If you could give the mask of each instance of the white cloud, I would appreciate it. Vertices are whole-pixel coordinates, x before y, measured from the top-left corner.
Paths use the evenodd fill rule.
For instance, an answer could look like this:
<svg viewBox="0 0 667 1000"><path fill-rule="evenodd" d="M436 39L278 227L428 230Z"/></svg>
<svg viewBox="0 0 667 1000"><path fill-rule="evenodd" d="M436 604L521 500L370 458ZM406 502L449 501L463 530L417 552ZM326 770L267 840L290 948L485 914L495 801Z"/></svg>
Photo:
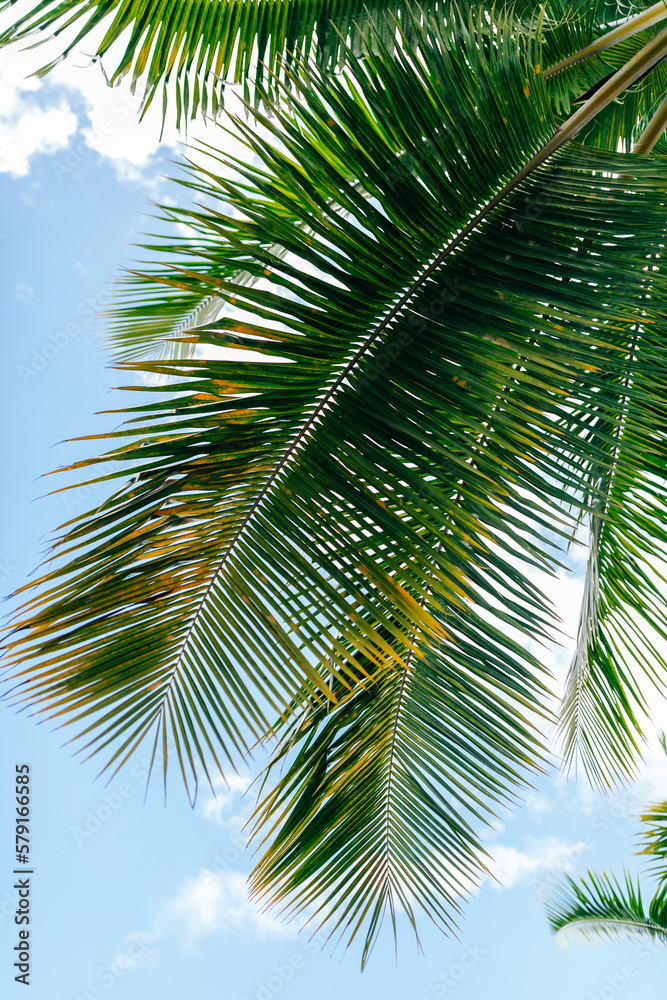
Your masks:
<svg viewBox="0 0 667 1000"><path fill-rule="evenodd" d="M496 889L510 889L516 885L533 879L546 873L554 875L573 870L576 861L590 846L588 841L580 840L571 844L552 837L538 841L527 850L523 851L511 846L498 845L489 849L494 859L490 867L495 879L493 884Z"/></svg>
<svg viewBox="0 0 667 1000"><path fill-rule="evenodd" d="M295 930L261 912L248 898L247 875L237 871L214 872L203 868L196 876L187 879L175 895L163 902L157 913L151 931L138 931L130 937L151 946L153 955L157 946L175 941L186 950L192 950L201 938L217 933L233 932L253 941L262 941L269 937L293 937Z"/></svg>
<svg viewBox="0 0 667 1000"><path fill-rule="evenodd" d="M0 60L0 173L8 173L15 178L29 174L31 159L38 154L53 153L66 148L77 129L78 118L63 95L41 93L38 101L37 92L44 89L38 80L23 78L25 70L21 52L14 50L3 50Z"/></svg>
<svg viewBox="0 0 667 1000"><path fill-rule="evenodd" d="M245 820L245 813L249 811L248 807L241 813L237 808L241 799L247 791L252 779L246 776L231 773L226 780L219 776L213 781L214 793L209 795L203 800L200 812L203 817L208 820L224 826L239 826Z"/></svg>
<svg viewBox="0 0 667 1000"><path fill-rule="evenodd" d="M139 121L141 99L131 93L127 78L110 88L99 64L91 65L87 58L72 56L59 65L48 78L51 83L67 88L84 101L86 120L64 166L71 162L75 170L80 160L95 150L113 166L121 182L142 183L149 186L151 195L158 198L161 182L160 173L172 173L173 169L159 162L159 157L170 159L185 151L185 144L200 141L236 154L245 162L248 158L247 151L234 136L222 132L213 122L200 119L188 123L187 135L174 127L172 106L163 128L161 98L157 97ZM241 108L236 92L228 90L225 96L227 109L238 112ZM194 159L220 171L221 166L198 152ZM112 52L108 60L110 67L114 62Z"/></svg>
<svg viewBox="0 0 667 1000"><path fill-rule="evenodd" d="M525 797L524 807L535 824L541 825L545 815L549 813L553 810L554 802L554 798L553 794L531 792Z"/></svg>
<svg viewBox="0 0 667 1000"><path fill-rule="evenodd" d="M160 914L160 920L166 932L174 934L187 946L192 946L199 937L220 931L233 929L261 940L268 936L282 936L294 934L285 925L262 913L249 899L245 873L231 871L218 874L205 870L196 877L187 881L180 893L169 902Z"/></svg>
<svg viewBox="0 0 667 1000"><path fill-rule="evenodd" d="M112 165L121 181L134 183L147 179L152 180L156 166L152 161L160 146L159 108L151 109L144 121L139 121L140 99L130 93L129 84L123 82L117 87L109 87L97 65L83 67L74 59L68 59L55 69L49 78L51 83L60 85L84 101L85 123L67 155L59 160L61 171L76 170L94 150ZM171 155L178 144L178 135L167 135L164 145L171 147L164 152ZM145 176L148 167L151 171Z"/></svg>
<svg viewBox="0 0 667 1000"><path fill-rule="evenodd" d="M3 49L0 58L0 171L23 177L29 173L32 158L39 153L59 154L53 165L57 178L77 169L95 150L113 167L122 182L142 182L156 198L161 184L158 172L169 172L157 160L158 155L168 158L183 150L185 135L175 129L173 101L164 131L162 127L161 96L157 97L139 122L140 97L132 95L127 77L113 87L109 86L100 61L94 62L87 53L93 52L104 33L104 24L84 40L85 53L76 49L41 80L29 75L61 54L64 38L51 39L33 49L14 47ZM247 152L234 136L221 132L211 123L199 119L188 124L187 141L199 140L237 154L247 162ZM28 7L19 1L14 8L0 12L0 30L12 24ZM121 38L103 60L110 67L116 65L127 39ZM243 114L236 91L228 89L225 96L227 108Z"/></svg>
<svg viewBox="0 0 667 1000"><path fill-rule="evenodd" d="M653 802L667 802L667 756L662 748L653 743L645 755L644 764L638 784L638 791L642 798L643 804L649 805Z"/></svg>

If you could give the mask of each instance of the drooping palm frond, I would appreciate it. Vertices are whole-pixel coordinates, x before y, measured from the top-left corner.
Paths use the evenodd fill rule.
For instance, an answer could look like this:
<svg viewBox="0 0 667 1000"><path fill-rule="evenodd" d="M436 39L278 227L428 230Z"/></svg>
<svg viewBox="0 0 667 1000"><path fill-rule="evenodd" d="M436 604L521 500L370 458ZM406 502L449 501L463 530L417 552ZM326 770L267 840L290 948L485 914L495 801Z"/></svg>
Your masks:
<svg viewBox="0 0 667 1000"><path fill-rule="evenodd" d="M375 22L391 43L392 32L383 28L383 13L399 13L410 5L402 0L254 0L79 0L73 4L62 0L41 0L30 12L22 14L0 37L0 46L26 40L33 46L63 35L62 53L37 71L42 77L91 35L95 45L93 59L114 62L106 74L111 84L129 75L133 90L138 87L143 96L142 114L157 96L175 103L177 128L199 113L216 117L223 106L225 85L244 82L248 93L248 73L253 66L253 85L272 78L270 74L315 51L320 65L332 72L339 64L345 39L358 53L361 35L369 22ZM5 0L0 11L10 9L17 0ZM120 58L112 49L122 47Z"/></svg>
<svg viewBox="0 0 667 1000"><path fill-rule="evenodd" d="M659 269L651 279L654 298L645 299L646 252L662 238L667 167L662 160L573 148L528 175L525 168L552 133L549 102L533 48L499 16L492 24L495 46L478 44L490 21L484 15L457 24L416 24L392 57L377 36L345 78L329 79L312 67L294 79L294 105L262 120L274 143L238 122L261 166L236 162L244 187L209 172L193 172L216 206L192 213L205 250L160 280L166 287L201 293L206 287L238 311L188 334L212 357L130 366L171 380L145 393L108 454L131 478L101 507L68 523L55 550L61 557L20 612L8 656L13 698L48 717L77 723L86 748L118 766L144 739L173 737L185 782L194 786L210 760L235 761L281 717L296 755L268 811L281 826L258 871L257 890L331 912L348 938L363 928L370 948L385 909L424 910L445 927L455 918L457 895L481 868L478 828L543 759L537 724L546 709L546 676L523 642L548 636L555 617L530 574L558 565L558 541L569 534L568 504L587 511L601 498L587 471L611 468L608 435L588 429L615 423L630 405L649 416L663 405L667 359L659 324L665 284ZM628 436L612 467L630 475L646 461L643 443ZM640 301L647 348L637 352L628 384L628 337ZM257 350L264 360L229 361L212 348ZM240 264L258 282L236 282L229 271ZM348 863L347 903L341 887L341 859ZM526 178L519 190L500 198L518 175Z"/></svg>
<svg viewBox="0 0 667 1000"><path fill-rule="evenodd" d="M23 13L0 37L0 46L25 41L33 47L63 36L62 52L37 71L42 77L84 41L94 48L93 60L113 63L104 72L112 85L127 75L143 95L142 114L160 96L166 113L167 100L174 101L177 126L200 113L217 117L223 105L225 85L244 82L246 97L259 85L270 83L274 72L281 74L301 58L314 53L320 67L330 73L341 66L346 53L359 58L368 26L373 23L390 49L395 41L394 17L403 18L404 31L409 30L412 19L446 11L451 24L456 22L458 11L450 2L413 3L409 0L283 0L110 0L79 0L75 4L54 0L42 0L27 13ZM545 69L568 59L608 32L607 26L627 17L627 6L618 0L596 0L592 3L569 4L559 1L518 0L506 7L512 14L515 29L531 35L545 26ZM556 104L569 114L571 100L628 59L654 30L650 27L639 36L629 38L558 73L551 85ZM659 68L634 96L625 114L617 106L608 110L593 130L598 143L615 150L614 136L630 131L656 107L656 91L665 91L667 73ZM477 3L465 6L474 13L487 6L492 14L495 5ZM5 0L0 10L10 10L17 0ZM641 4L651 10L657 5Z"/></svg>
<svg viewBox="0 0 667 1000"><path fill-rule="evenodd" d="M576 645L560 717L566 764L581 760L588 775L599 785L609 785L633 775L641 755L639 744L647 708L646 697L636 673L641 669L658 687L664 686L666 661L660 653L660 640L667 638L667 610L664 571L654 556L666 542L665 519L664 411L660 405L651 410L628 399L622 404L618 388L631 382L638 391L644 375L633 366L639 350L651 352L651 334L641 327L642 307L638 301L635 321L627 332L628 367L618 382L601 390L620 402L612 421L591 423L587 432L597 436L608 457L603 466L591 465L585 476L598 499L591 494L590 528L591 546ZM623 452L625 439L645 451L645 460L633 470L615 470L615 457ZM662 295L650 281L663 249L662 236L647 252L644 299ZM626 120L645 129L632 93L623 98ZM651 134L645 133L639 148L652 149L666 119L661 113ZM647 61L649 67L662 52L655 49L665 29L646 46L656 54ZM613 105L609 103L595 120L598 126ZM629 147L635 133L632 127L625 140ZM618 62L627 72L626 52ZM644 41L639 37L628 39L635 47ZM614 131L612 139L615 146L622 137ZM604 146L598 134L592 143ZM613 506L617 513L608 517Z"/></svg>
<svg viewBox="0 0 667 1000"><path fill-rule="evenodd" d="M647 938L656 943L667 944L667 887L661 888L651 900L647 909L642 899L641 886L626 873L621 883L609 875L590 872L579 883L567 875L548 907L548 919L561 944L590 943L606 939L617 940L624 937Z"/></svg>
<svg viewBox="0 0 667 1000"><path fill-rule="evenodd" d="M665 570L655 555L667 546L667 494L665 490L665 413L662 404L652 407L625 403L619 407L615 422L591 427L591 433L604 436L610 460L605 469L591 467L588 477L597 492L589 522L591 544L575 651L570 668L560 716L560 729L566 766L581 761L587 775L603 788L635 775L649 706L647 685L641 683L642 674L661 691L667 678L667 662L660 649L667 636L667 610ZM642 350L651 351L651 335L641 329L641 299L636 323L627 331L628 370L617 385L604 389L618 399L618 391L632 379L634 389L641 393L645 375L634 368L634 360ZM627 441L632 449L643 450L645 458L635 469L615 468L616 456L622 456ZM654 293L650 285L651 265L649 259L645 293L647 301Z"/></svg>
<svg viewBox="0 0 667 1000"><path fill-rule="evenodd" d="M538 733L521 717L539 715L539 667L496 626L474 613L450 614L443 621L457 645L434 652L423 644L405 658L403 671L385 672L336 709L314 705L289 726L265 776L272 782L254 817L256 835L264 850L250 882L260 904L278 907L283 915L307 914L313 932L326 923L331 935L350 943L360 929L365 935L361 966L367 961L387 913L395 927L396 912L406 912L416 932L420 910L445 931L454 931L465 902L486 871L486 853L481 844L480 827L510 800L527 769L534 768L542 753Z"/></svg>
<svg viewBox="0 0 667 1000"><path fill-rule="evenodd" d="M254 196L222 179L210 183L213 196L229 192L235 212L246 215L238 222L222 214L208 213L209 235L218 239L218 253L212 262L213 242L209 244L197 272L176 270L171 281L178 287L194 275L198 288L207 286L256 315L254 324L232 319L200 333L201 344L251 346L286 363L274 365L195 361L185 367L158 366L155 371L198 378L199 387L184 399L183 384L171 388L178 405L168 398L146 408L160 420L171 415L166 438L158 422L155 430L128 427L129 446L120 450L137 479L104 509L71 529L70 540L89 539L89 533L111 531L117 539L115 548L105 539L97 549L79 556L81 598L76 598L77 577L63 584L62 596L89 608L99 599L111 611L115 586L121 591L132 578L138 595L139 580L162 598L163 629L159 630L154 599L142 606L123 601L117 612L128 615L127 627L119 629L110 617L89 619L81 628L133 646L143 619L149 622L156 647L153 664L166 668L170 643L180 663L179 630L186 637L200 610L188 604L197 592L212 605L218 593L212 582L211 547L217 545L222 560L228 544L248 530L250 547L264 544L261 536L252 542L251 518L262 517L260 502L274 486L284 489L278 474L288 468L296 451L312 438L349 367L352 376L364 357L382 338L386 313L408 285L420 280L424 267L496 181L496 157L488 166L488 177L471 186L464 159L451 160L450 169L459 171L458 191L451 191L449 212L441 213L438 199L445 186L433 193L439 167L430 148L418 174L404 156L407 136L414 135L416 147L424 140L424 122L405 120L404 134L394 137L387 128L395 117L384 104L383 89L366 73L361 73L369 108L340 83L339 108L326 111L321 103L327 85L318 77L319 94L302 113L304 127L313 118L308 139L286 120L282 141L290 138L292 157L287 157L249 137L263 155L270 172L249 170L255 189ZM372 548L355 586L362 592L387 576L387 599L393 612L396 599L410 623L419 604L378 567L378 556ZM341 589L344 572L336 566L328 583L319 570L300 593L315 595L324 586L322 597L338 615L347 609L349 599ZM407 55L402 64L387 64L388 79L412 88L414 100L423 96L439 66L432 46L425 80L410 70ZM186 593L168 587L159 566L167 564L167 552L151 539L156 531L188 557L181 571ZM234 284L213 276L216 268L224 274L241 256L259 277L269 270L274 291ZM309 553L306 563L317 555L308 539L318 537L313 525L296 547L283 554L275 567L276 607L283 601L282 586L301 575L281 568L284 558L301 560L300 548ZM438 161L447 150L456 151L458 129L443 127L442 105L431 100L423 112L430 115ZM533 115L521 88L514 100L524 105L522 127L515 139L507 170L522 156L522 146L536 121L545 130L541 108ZM351 151L356 148L357 169L369 193L382 198L386 211L381 211L348 180ZM485 146L472 132L477 116L474 93L468 99L469 155L480 156ZM315 270L313 276L265 249L276 240ZM462 54L453 49L439 71L450 72L452 86L463 72ZM183 507L179 500L190 454L193 463L188 490L202 477L202 484ZM59 635L57 663L63 650L62 628L50 613L41 620L47 634ZM398 529L402 521L378 500L366 501L376 513ZM313 670L294 640L279 641L309 673ZM156 554L144 571L136 545L140 538ZM481 113L504 129L504 102ZM209 502L220 505L217 518L210 516L204 484L207 479L217 483ZM404 538L410 553L423 529L417 523ZM511 67L518 87L526 69L516 56ZM208 638L194 635L196 655L204 659ZM318 633L326 631L317 622L312 625L314 649L321 643ZM330 129L330 114L342 117L338 136ZM376 148L371 156L367 146L369 129L376 131ZM373 659L382 660L384 653L374 649L371 626L367 626ZM136 647L136 656L147 665L150 650ZM198 530L210 539L204 547L193 543ZM259 393L251 408L236 399ZM78 650L82 635L71 633L71 649ZM384 118L384 136L373 119L381 112ZM105 660L112 652L103 642L100 655ZM322 122L329 148L321 147ZM128 520L118 532L114 517ZM433 622L431 628L440 639L443 629ZM79 664L91 666L86 649ZM92 568L99 559L97 589ZM295 228L293 217L299 216L305 225ZM288 492L286 517L293 517ZM439 224L431 234L425 232L434 220ZM203 226L206 213L199 212L196 220ZM207 380L214 379L208 393L203 393ZM409 194L412 206L400 204ZM268 657L276 651L260 647ZM396 96L403 103L408 90ZM254 612L251 604L241 618ZM337 240L335 253L328 245ZM421 185L426 177L431 190ZM393 191L400 184L401 198Z"/></svg>

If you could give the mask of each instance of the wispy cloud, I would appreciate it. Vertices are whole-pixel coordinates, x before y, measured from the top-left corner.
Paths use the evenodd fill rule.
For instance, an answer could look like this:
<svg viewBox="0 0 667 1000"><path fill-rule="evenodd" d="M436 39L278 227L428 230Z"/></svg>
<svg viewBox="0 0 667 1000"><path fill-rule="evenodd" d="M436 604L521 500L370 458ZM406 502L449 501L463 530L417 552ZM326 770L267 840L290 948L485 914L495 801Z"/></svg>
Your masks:
<svg viewBox="0 0 667 1000"><path fill-rule="evenodd" d="M48 98L40 82L34 79L24 79L25 69L21 53L16 50L4 50L0 68L0 173L7 173L15 177L25 176L29 173L32 159L39 154L54 153L66 148L77 129L78 118L63 95L50 92Z"/></svg>
<svg viewBox="0 0 667 1000"><path fill-rule="evenodd" d="M531 881L536 877L547 872L558 873L573 871L577 860L590 846L588 841L565 842L556 838L547 838L528 845L525 851L512 846L498 845L489 849L494 859L491 870L496 880L492 883L497 890L510 889L519 884Z"/></svg>
<svg viewBox="0 0 667 1000"><path fill-rule="evenodd" d="M126 953L128 941L140 941L143 947L135 960L137 964L154 957L160 946L176 943L186 951L192 951L200 939L218 933L233 933L248 941L260 942L272 937L293 937L296 933L295 929L261 912L248 897L247 876L239 871L226 871L219 873L203 868L197 875L185 880L174 895L164 900L158 909L151 929L135 932L126 939L121 950Z"/></svg>
<svg viewBox="0 0 667 1000"><path fill-rule="evenodd" d="M225 781L221 776L213 780L214 793L204 797L200 809L200 813L205 819L223 826L239 826L243 824L251 811L252 797L248 796L244 802L243 798L253 780L247 776L236 774L230 774Z"/></svg>

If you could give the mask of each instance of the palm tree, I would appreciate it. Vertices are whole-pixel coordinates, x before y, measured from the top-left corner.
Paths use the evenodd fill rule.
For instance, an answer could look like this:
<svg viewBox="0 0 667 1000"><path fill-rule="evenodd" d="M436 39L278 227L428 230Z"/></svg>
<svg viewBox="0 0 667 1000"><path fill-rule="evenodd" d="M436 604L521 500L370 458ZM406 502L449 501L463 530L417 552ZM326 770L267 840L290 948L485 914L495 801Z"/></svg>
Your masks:
<svg viewBox="0 0 667 1000"><path fill-rule="evenodd" d="M667 38L663 3L619 27L616 3L538 5L398 8L387 22L372 15L352 31L353 8L279 5L293 26L273 35L251 18L273 6L193 3L169 6L121 2L100 52L134 19L133 41L114 74L146 75L147 101L174 74L183 109L217 109L210 82L226 76L237 38L241 76L254 43L275 68L279 54L297 50L270 81L255 78L253 122L236 121L249 153L238 162L209 147L207 168L188 165L183 182L202 202L196 209L162 209L166 218L187 222L197 236L153 245L161 264L127 280L111 322L118 362L125 372L158 375L102 457L72 467L96 466L93 482L121 483L104 503L64 525L53 549L59 560L30 588L7 640L8 698L49 718L78 723L82 751L104 754L106 773L114 773L145 740L165 748L170 735L190 799L213 768L232 768L260 743L274 747L254 827L264 851L251 882L260 901L331 924L346 942L363 933L365 961L386 913L404 909L415 928L419 910L447 931L455 925L465 895L486 871L482 829L549 757L542 728L552 719L549 675L527 646L553 637L558 616L535 580L537 572L557 572L577 526L587 522L591 543L584 604L563 715L566 754L603 784L628 776L640 756L644 707L635 660L658 683L665 665L652 638L667 633L664 588L645 564L667 539L665 472L667 342L662 331L667 170L664 142ZM6 42L49 28L72 6L46 3L5 35ZM89 0L83 33L110 8ZM299 57L319 37L318 61ZM243 363L219 348L250 351Z"/></svg>
<svg viewBox="0 0 667 1000"><path fill-rule="evenodd" d="M654 943L667 944L667 802L652 805L640 818L643 825L639 854L649 856L652 863L649 872L657 884L647 906L644 902L641 883L625 872L622 880L608 874L591 872L578 882L567 875L548 904L548 916L551 927L560 941L567 944L628 937L645 938Z"/></svg>

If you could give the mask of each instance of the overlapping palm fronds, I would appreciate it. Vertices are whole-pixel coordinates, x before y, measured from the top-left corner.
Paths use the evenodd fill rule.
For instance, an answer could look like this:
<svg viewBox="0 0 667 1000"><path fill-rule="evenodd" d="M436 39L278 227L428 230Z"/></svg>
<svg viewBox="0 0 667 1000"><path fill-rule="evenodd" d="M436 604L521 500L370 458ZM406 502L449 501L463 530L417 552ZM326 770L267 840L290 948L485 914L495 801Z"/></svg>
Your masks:
<svg viewBox="0 0 667 1000"><path fill-rule="evenodd" d="M667 629L664 594L643 563L664 540L667 340L664 334L666 160L567 143L667 51L663 34L643 41L629 65L563 126L554 113L539 35L515 16L480 7L461 17L450 7L426 19L420 14L357 40L363 59L339 42L347 71L337 77L298 61L288 64L290 104L263 90L262 132L239 120L248 158L190 171L187 182L208 206L178 213L196 232L118 308L115 335L132 361L124 370L165 377L131 409L94 475L121 484L105 503L64 525L53 554L58 560L26 594L7 644L11 699L47 718L75 724L85 753L100 753L110 774L147 739L156 749L171 737L191 797L212 766L231 767L260 740L280 736L268 789L256 815L257 835L266 839L252 885L265 902L326 921L347 941L362 933L366 959L385 915L403 909L415 926L420 912L451 929L467 891L485 872L480 830L544 762L549 678L529 646L553 636L558 617L535 582L536 571L556 571L575 524L590 517L593 551L572 713L572 744L594 777L614 778L639 741L641 696L633 658L632 615L643 601L658 635ZM176 331L195 352L191 357L138 360ZM227 348L249 352L247 361L232 360Z"/></svg>
<svg viewBox="0 0 667 1000"><path fill-rule="evenodd" d="M432 15L445 13L454 31L461 14L450 2L397 0L194 0L79 0L75 4L55 0L44 0L16 19L0 36L0 45L27 42L32 47L63 38L57 55L38 70L41 77L84 42L94 49L92 59L106 65L105 74L112 85L127 76L143 96L142 114L158 97L166 114L167 102L173 102L176 123L184 125L198 114L217 116L223 106L225 86L243 82L247 98L272 85L273 73L288 79L290 67L301 59L314 55L320 68L331 73L350 59L363 58L365 36L371 23L380 32L384 46L393 49L397 36L390 15L399 17L406 33L417 16L423 23ZM570 114L572 101L625 63L658 28L662 19L660 5L643 3L634 18L627 18L627 5L619 0L575 4L552 0L546 5L536 0L519 0L508 6L514 29L532 37L542 29L545 48L541 70L559 69L552 81L552 98L565 115ZM616 150L616 136L641 131L657 95L667 88L667 71L659 66L624 104L610 106L594 128L598 144ZM474 19L488 5L476 3L464 6ZM638 19L637 25L625 30L617 22ZM17 0L4 0L0 11L10 10ZM611 26L613 44L595 42L610 35Z"/></svg>
<svg viewBox="0 0 667 1000"><path fill-rule="evenodd" d="M191 795L211 763L232 764L278 725L285 771L257 816L274 830L254 878L257 893L293 909L317 907L347 938L363 932L367 955L386 911L425 912L444 928L453 926L463 893L484 870L479 828L544 759L538 721L548 712L547 677L524 643L552 634L555 614L533 581L534 569L555 569L574 518L605 505L605 519L620 521L624 495L610 495L591 475L633 478L655 470L661 452L652 435L666 411L667 351L660 324L665 279L657 263L646 295L646 267L663 235L667 166L660 160L572 147L537 167L553 126L537 48L498 17L494 45L479 45L488 15L451 29L446 20L417 23L392 53L377 36L344 78L302 68L292 81L293 105L260 117L271 141L238 122L260 164L234 163L245 183L232 182L222 156L220 173L191 170L191 181L214 206L191 213L200 241L188 244L190 263L162 271L148 307L156 322L171 321L174 294L211 292L236 310L187 333L208 356L128 366L169 379L145 394L105 457L121 464L125 481L106 503L66 525L54 552L61 557L20 611L10 651L12 698L49 717L76 723L87 753L103 753L107 769L119 766L145 738L157 746L171 736ZM230 361L212 348L259 351L263 360ZM645 488L656 504L664 502L662 481L648 477ZM638 347L633 331L639 307L644 335Z"/></svg>
<svg viewBox="0 0 667 1000"><path fill-rule="evenodd" d="M661 28L659 4L649 6L646 13L624 20L626 8L613 0L598 0L594 3L575 5L553 0L546 7L531 0L524 0L508 7L513 31L534 41L539 36L543 48L534 69L548 77L547 93L557 122L562 122L574 109L573 101L634 57ZM173 289L171 313L161 304L159 321L156 317L151 294L142 275L133 275L126 290L123 309L117 311L111 334L111 346L119 359L185 357L191 350L181 335L194 324L206 322L220 312L221 301L206 288ZM598 106L594 117L580 136L588 144L616 152L623 141L628 149L649 134L646 129L667 90L667 71L660 62L619 100L609 100ZM185 59L175 82L158 74L146 93L164 84L164 94L182 89L189 78L190 115L204 109L193 98L206 92L204 74L200 87L193 86L191 65ZM339 46L339 32L354 31L356 39L362 22L354 21L354 11L347 7L330 26L334 45ZM430 16L431 4L414 5L390 8L402 16L402 25L409 30L414 15L426 22ZM441 6L441 17L457 31L461 12L446 3ZM344 62L364 54L358 43L355 48L338 47L336 58ZM660 121L646 152L656 143L661 151L666 147ZM252 34L258 24L251 19L245 27L249 33L244 48L249 53L253 48ZM5 43L18 39L24 29L22 21L3 37ZM383 38L395 41L395 24L390 20L390 27L384 26ZM268 70L280 71L276 63L279 45L267 63ZM485 5L479 4L469 15L480 30L479 12ZM245 78L249 64L237 65L238 79ZM486 37L493 36L493 19L480 25L487 28ZM164 246L146 247L164 256ZM613 44L595 42L610 36ZM280 99L280 90L272 89L274 99ZM321 64L330 68L334 64L326 59ZM183 103L183 95L178 97L179 108Z"/></svg>

